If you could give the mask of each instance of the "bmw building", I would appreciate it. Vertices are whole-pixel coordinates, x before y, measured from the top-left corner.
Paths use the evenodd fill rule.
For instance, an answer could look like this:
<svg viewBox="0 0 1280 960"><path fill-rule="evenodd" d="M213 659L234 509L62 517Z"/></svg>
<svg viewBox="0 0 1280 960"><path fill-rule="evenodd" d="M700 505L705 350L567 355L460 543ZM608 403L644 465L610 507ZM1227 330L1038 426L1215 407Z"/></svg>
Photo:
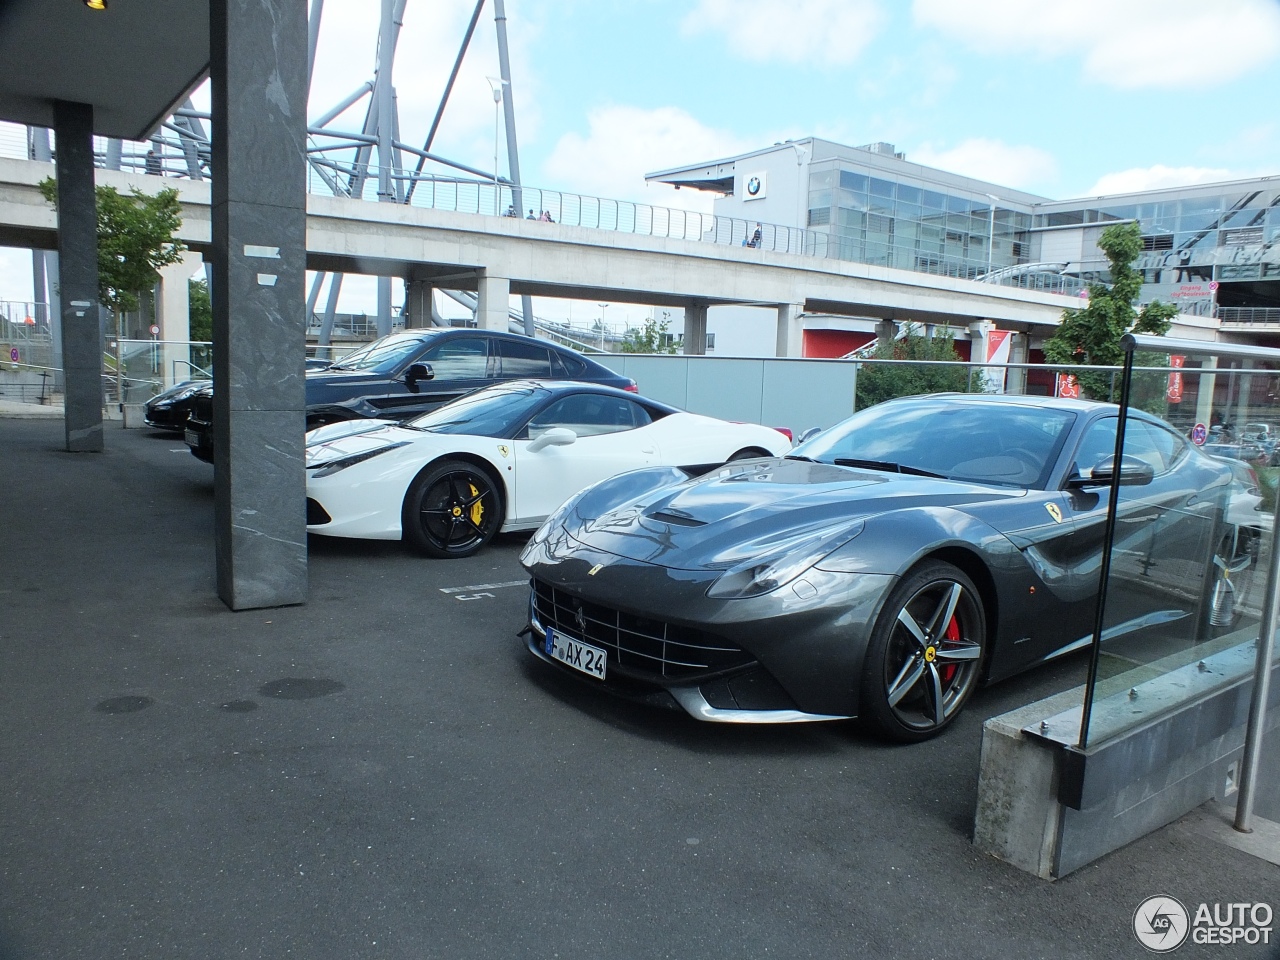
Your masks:
<svg viewBox="0 0 1280 960"><path fill-rule="evenodd" d="M807 229L832 257L898 269L1062 291L1075 281L1107 280L1107 263L1095 241L1109 224L1135 220L1141 226L1145 248L1137 264L1145 279L1141 301L1160 300L1179 305L1181 326L1199 328L1199 336L1280 347L1280 178L1271 177L1059 201L912 163L890 143L853 147L811 138L782 143L743 155L649 174L647 181L715 192L714 214L755 223ZM813 317L805 325L805 356L841 356L874 338L874 321ZM713 309L707 330L720 330L720 353L755 353L745 341L733 349L731 324L716 325ZM1033 341L1029 359L1037 359Z"/></svg>

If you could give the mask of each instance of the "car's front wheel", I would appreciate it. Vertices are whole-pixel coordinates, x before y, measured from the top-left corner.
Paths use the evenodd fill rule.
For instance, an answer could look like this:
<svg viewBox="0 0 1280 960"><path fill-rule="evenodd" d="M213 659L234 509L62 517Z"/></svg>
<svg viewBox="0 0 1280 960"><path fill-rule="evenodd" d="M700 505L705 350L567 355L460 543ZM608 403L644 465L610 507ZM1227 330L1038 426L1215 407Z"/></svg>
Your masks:
<svg viewBox="0 0 1280 960"><path fill-rule="evenodd" d="M462 461L444 461L423 472L410 487L403 506L403 529L405 538L421 553L434 558L458 558L472 555L488 542L500 527L502 510L499 493L494 482L483 469Z"/></svg>
<svg viewBox="0 0 1280 960"><path fill-rule="evenodd" d="M936 735L953 723L977 685L987 644L985 615L979 594L970 578L953 564L929 560L908 573L892 592L874 628L866 652L861 691L861 718L875 730L893 740L916 743Z"/></svg>

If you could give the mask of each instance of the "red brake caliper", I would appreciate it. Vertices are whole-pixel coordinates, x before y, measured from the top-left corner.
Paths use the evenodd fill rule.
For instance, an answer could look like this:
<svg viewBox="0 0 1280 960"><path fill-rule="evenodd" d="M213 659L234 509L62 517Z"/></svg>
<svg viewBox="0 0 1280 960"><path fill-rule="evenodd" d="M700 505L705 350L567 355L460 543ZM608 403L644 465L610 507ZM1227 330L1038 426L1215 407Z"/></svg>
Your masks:
<svg viewBox="0 0 1280 960"><path fill-rule="evenodd" d="M961 634L958 619L953 615L943 635L943 639L950 643L958 643L961 639ZM954 663L948 663L939 668L939 676L943 684L949 683L958 669L958 665Z"/></svg>

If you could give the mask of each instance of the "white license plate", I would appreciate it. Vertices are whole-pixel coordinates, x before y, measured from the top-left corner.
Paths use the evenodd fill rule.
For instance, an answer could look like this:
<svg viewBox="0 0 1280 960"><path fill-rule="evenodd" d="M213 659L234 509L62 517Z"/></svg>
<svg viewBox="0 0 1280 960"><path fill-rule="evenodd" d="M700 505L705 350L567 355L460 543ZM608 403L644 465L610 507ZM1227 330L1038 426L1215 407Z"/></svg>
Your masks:
<svg viewBox="0 0 1280 960"><path fill-rule="evenodd" d="M191 430L186 430L184 433L184 437L185 441L188 446L195 447L199 445L199 437L197 433Z"/></svg>
<svg viewBox="0 0 1280 960"><path fill-rule="evenodd" d="M545 650L550 656L577 670L602 680L605 679L607 651L571 638L551 628L546 629Z"/></svg>

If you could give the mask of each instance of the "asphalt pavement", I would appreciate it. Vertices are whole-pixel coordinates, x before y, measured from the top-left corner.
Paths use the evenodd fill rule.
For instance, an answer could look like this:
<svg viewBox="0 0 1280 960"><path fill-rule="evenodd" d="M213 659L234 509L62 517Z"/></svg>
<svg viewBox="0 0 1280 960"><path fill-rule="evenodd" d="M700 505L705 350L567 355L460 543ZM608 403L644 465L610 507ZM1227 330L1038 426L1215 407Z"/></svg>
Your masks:
<svg viewBox="0 0 1280 960"><path fill-rule="evenodd" d="M0 958L555 958L1086 958L1147 956L1131 931L1141 900L1161 893L1191 904L1268 901L1280 911L1280 868L1218 841L1191 816L1052 884L979 853L971 843L982 719L1082 682L1086 662L1074 658L980 692L952 731L921 746L885 746L848 723L767 728L701 724L682 715L619 701L533 661L518 640L529 598L517 560L521 538L505 538L465 561L421 560L399 544L311 539L307 605L233 614L214 595L212 468L192 458L178 437L108 425L105 454L66 454L60 420L0 421ZM1176 957L1276 957L1277 946L1185 944Z"/></svg>

